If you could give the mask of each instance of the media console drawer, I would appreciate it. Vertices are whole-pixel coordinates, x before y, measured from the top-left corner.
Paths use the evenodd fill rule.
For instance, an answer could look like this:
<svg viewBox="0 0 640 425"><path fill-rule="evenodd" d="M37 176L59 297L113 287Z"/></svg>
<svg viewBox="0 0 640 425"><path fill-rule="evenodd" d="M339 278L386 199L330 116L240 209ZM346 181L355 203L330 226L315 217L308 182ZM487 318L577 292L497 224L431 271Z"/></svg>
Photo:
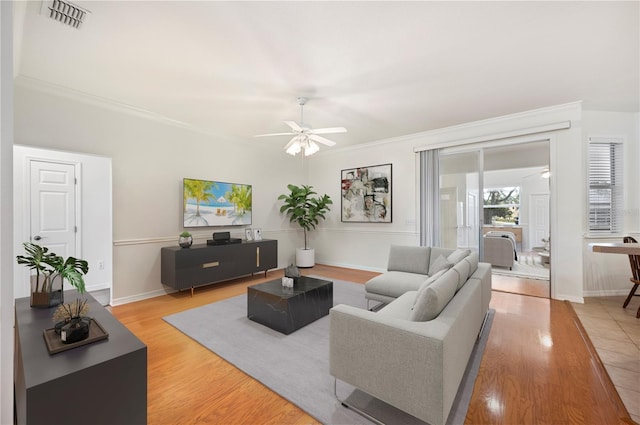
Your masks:
<svg viewBox="0 0 640 425"><path fill-rule="evenodd" d="M245 241L238 243L223 245L211 245L201 244L193 245L189 248L173 247L167 247L161 248L161 283L179 290L192 289L196 286L219 282L259 272L266 272L270 269L277 268L277 240L266 239L258 241Z"/></svg>

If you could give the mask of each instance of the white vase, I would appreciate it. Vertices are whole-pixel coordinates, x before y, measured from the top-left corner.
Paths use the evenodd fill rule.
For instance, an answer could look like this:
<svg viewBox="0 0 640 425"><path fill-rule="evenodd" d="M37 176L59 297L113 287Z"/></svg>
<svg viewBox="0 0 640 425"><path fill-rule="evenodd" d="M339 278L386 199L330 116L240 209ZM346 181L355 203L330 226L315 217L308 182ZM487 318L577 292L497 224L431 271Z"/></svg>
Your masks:
<svg viewBox="0 0 640 425"><path fill-rule="evenodd" d="M313 267L315 263L315 249L310 249L298 248L296 251L296 266L301 267Z"/></svg>

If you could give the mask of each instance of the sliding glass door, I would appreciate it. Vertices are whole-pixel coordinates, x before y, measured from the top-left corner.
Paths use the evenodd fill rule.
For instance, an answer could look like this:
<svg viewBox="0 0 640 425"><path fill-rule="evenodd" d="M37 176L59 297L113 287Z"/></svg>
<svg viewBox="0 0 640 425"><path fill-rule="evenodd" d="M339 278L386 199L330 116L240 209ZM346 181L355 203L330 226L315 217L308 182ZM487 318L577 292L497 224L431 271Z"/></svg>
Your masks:
<svg viewBox="0 0 640 425"><path fill-rule="evenodd" d="M440 154L439 161L439 199L440 241L442 247L451 248L467 248L480 253L479 235L480 231L480 209L482 201L480 190L482 186L481 162L482 150L473 150L464 152Z"/></svg>

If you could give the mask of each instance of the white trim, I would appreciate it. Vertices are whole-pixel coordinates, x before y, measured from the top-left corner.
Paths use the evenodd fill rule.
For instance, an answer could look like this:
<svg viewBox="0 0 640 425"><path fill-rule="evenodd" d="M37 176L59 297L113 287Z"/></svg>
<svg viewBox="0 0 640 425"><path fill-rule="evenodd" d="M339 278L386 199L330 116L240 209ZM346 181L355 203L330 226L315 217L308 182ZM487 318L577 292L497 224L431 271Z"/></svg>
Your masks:
<svg viewBox="0 0 640 425"><path fill-rule="evenodd" d="M628 289L616 289L592 290L588 290L583 291L583 297L591 297L614 296L626 296L629 294L630 288Z"/></svg>
<svg viewBox="0 0 640 425"><path fill-rule="evenodd" d="M86 292L95 291L106 289L111 289L112 285L110 282L104 282L102 283L94 284L85 286Z"/></svg>
<svg viewBox="0 0 640 425"><path fill-rule="evenodd" d="M456 132L488 125L492 125L499 124L504 122L508 123L516 119L543 116L553 113L572 111L581 106L582 101L577 101L564 104L541 108L472 122L406 135L365 143L352 145L339 148L333 148L329 150L322 150L313 156L322 156L334 154L339 154L352 151L359 151L364 148L370 149L380 146L391 144L400 144L404 142L418 141L428 138L441 136ZM466 139L453 140L415 147L412 152L417 153L422 150L426 150L456 145L464 143ZM571 121L564 121L554 124L549 124L542 126L532 128L539 128L547 126L552 126L556 124L569 125L566 129L570 128ZM495 138L508 133L498 133L488 138Z"/></svg>
<svg viewBox="0 0 640 425"><path fill-rule="evenodd" d="M481 148L476 144L490 142L496 142L495 145L504 146L511 144L528 143L524 141L514 140L521 137L532 136L555 131L571 129L571 121L563 121L556 123L548 124L540 126L487 135L470 138L415 147L414 152L419 152L425 150L437 149L450 147L454 147L458 148L463 146L474 145L472 149ZM539 140L547 140L547 137L544 137ZM481 146L485 148L490 146Z"/></svg>
<svg viewBox="0 0 640 425"><path fill-rule="evenodd" d="M173 293L178 292L177 290L170 290L160 289L153 291L149 292L132 296L125 297L119 298L112 298L110 305L113 306L117 306L144 300L161 296Z"/></svg>
<svg viewBox="0 0 640 425"><path fill-rule="evenodd" d="M66 87L50 83L36 78L19 75L14 79L14 86L21 87L58 96L91 105L104 108L128 115L136 116L205 135L217 138L229 143L233 141L226 135L185 122L173 119L155 112L127 104Z"/></svg>
<svg viewBox="0 0 640 425"><path fill-rule="evenodd" d="M553 297L552 299L562 301L567 301L580 304L584 304L584 297L580 297L562 294L558 294L557 297Z"/></svg>
<svg viewBox="0 0 640 425"><path fill-rule="evenodd" d="M360 265L356 265L345 263L336 262L328 261L322 261L321 264L337 267L346 268L357 270L361 270L375 272L383 273L387 271L387 270L383 268L369 267Z"/></svg>

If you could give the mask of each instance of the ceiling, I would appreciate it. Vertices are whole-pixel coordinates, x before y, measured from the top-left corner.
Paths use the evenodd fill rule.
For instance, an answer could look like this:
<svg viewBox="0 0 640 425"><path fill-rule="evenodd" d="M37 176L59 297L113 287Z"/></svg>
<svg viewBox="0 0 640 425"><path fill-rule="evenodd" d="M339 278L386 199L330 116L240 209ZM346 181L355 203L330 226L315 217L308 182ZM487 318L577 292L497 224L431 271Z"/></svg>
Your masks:
<svg viewBox="0 0 640 425"><path fill-rule="evenodd" d="M76 1L91 12L80 30L69 28L40 14L41 2L16 2L15 49L16 82L24 85L43 86L148 112L224 138L283 146L288 140L287 136L253 139L252 135L287 131L284 120L300 121L299 95L311 98L305 107L305 122L315 128L345 126L349 133L330 135L340 147L385 139L528 110L582 100L585 109L634 112L640 111L640 2L290 2Z"/></svg>

